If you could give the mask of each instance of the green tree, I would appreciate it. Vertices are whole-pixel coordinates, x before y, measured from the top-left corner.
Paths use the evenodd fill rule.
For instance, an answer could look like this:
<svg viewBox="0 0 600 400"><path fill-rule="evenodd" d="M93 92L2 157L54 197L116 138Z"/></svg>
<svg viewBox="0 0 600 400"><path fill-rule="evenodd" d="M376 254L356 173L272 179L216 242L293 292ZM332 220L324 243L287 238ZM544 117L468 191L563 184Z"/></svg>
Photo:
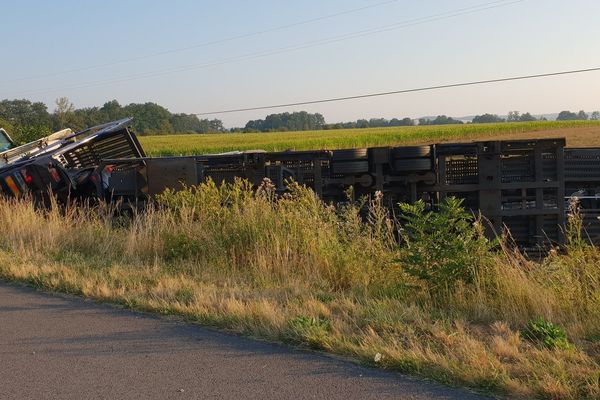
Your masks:
<svg viewBox="0 0 600 400"><path fill-rule="evenodd" d="M112 100L105 103L99 110L102 115L103 122L109 122L115 120L121 119L126 117L126 113L122 106L121 106L117 100Z"/></svg>
<svg viewBox="0 0 600 400"><path fill-rule="evenodd" d="M536 121L537 119L528 112L523 114L522 114L519 119L519 121L524 122Z"/></svg>
<svg viewBox="0 0 600 400"><path fill-rule="evenodd" d="M505 120L497 115L496 114L492 114L486 113L486 114L475 116L472 121L474 123L494 123L505 122ZM516 116L518 119L518 112L514 112L512 113L517 113L517 116L512 115L514 119Z"/></svg>
<svg viewBox="0 0 600 400"><path fill-rule="evenodd" d="M28 100L23 99L21 100L4 100L0 102L0 118L7 120L14 128L25 126L49 126L51 118L44 103L40 102L33 103Z"/></svg>
<svg viewBox="0 0 600 400"><path fill-rule="evenodd" d="M125 114L134 118L132 125L136 132L143 134L166 134L173 133L173 128L170 121L171 117L170 112L165 108L154 103L148 102L143 104L136 104L132 103L122 108Z"/></svg>
<svg viewBox="0 0 600 400"><path fill-rule="evenodd" d="M11 129L10 133L15 142L19 143L23 143L34 140L47 135L51 132L51 116L48 112L45 104L41 102L33 102L24 99L16 100L4 100L0 102L0 119L7 121Z"/></svg>
<svg viewBox="0 0 600 400"><path fill-rule="evenodd" d="M179 133L206 133L202 131L202 126L201 122L196 115L190 114L172 114L170 121L173 128L174 132Z"/></svg>
<svg viewBox="0 0 600 400"><path fill-rule="evenodd" d="M569 111L561 111L557 117L558 122L559 121L570 120L576 120L578 119L578 115L576 113Z"/></svg>
<svg viewBox="0 0 600 400"><path fill-rule="evenodd" d="M71 103L67 97L61 97L55 100L56 108L54 114L55 123L54 126L55 130L60 130L72 126L72 122L75 116L74 110L75 110L73 103Z"/></svg>
<svg viewBox="0 0 600 400"><path fill-rule="evenodd" d="M10 135L13 130L13 128L12 126L7 120L0 118L0 128L2 128Z"/></svg>
<svg viewBox="0 0 600 400"><path fill-rule="evenodd" d="M325 125L324 117L320 113L311 114L304 111L299 112L271 114L266 116L265 120L251 120L245 126L244 131L286 131L291 130L295 131L310 130L319 130L324 129ZM217 131L223 131L222 122L214 119L210 128Z"/></svg>
<svg viewBox="0 0 600 400"><path fill-rule="evenodd" d="M385 127L389 126L389 122L387 119L381 118L371 118L369 121L369 127L375 128L376 127Z"/></svg>
<svg viewBox="0 0 600 400"><path fill-rule="evenodd" d="M415 121L410 118L403 118L402 120L396 119L398 118L394 118L390 120L389 125L390 126L413 126Z"/></svg>
<svg viewBox="0 0 600 400"><path fill-rule="evenodd" d="M508 113L507 122L516 122L521 120L521 116L519 111L511 111Z"/></svg>
<svg viewBox="0 0 600 400"><path fill-rule="evenodd" d="M463 124L463 122L461 121L445 115L440 115L433 119L429 119L423 118L419 119L419 125L438 125L459 124Z"/></svg>
<svg viewBox="0 0 600 400"><path fill-rule="evenodd" d="M357 119L356 126L358 128L368 128L369 126L369 121L365 119L359 119L358 121Z"/></svg>
<svg viewBox="0 0 600 400"><path fill-rule="evenodd" d="M407 273L421 280L428 288L431 294L438 294L454 287L457 282L461 281L467 284L472 283L476 278L478 270L484 267L484 262L489 256L489 252L495 244L486 240L482 223L462 207L462 200L451 197L447 197L439 205L439 210L433 211L428 210L424 202L420 200L413 204L399 204L401 212L400 217L403 223L400 232L403 242L399 263Z"/></svg>
<svg viewBox="0 0 600 400"><path fill-rule="evenodd" d="M217 119L213 119L209 121L208 120L209 131L206 133L213 133L226 131L221 120Z"/></svg>

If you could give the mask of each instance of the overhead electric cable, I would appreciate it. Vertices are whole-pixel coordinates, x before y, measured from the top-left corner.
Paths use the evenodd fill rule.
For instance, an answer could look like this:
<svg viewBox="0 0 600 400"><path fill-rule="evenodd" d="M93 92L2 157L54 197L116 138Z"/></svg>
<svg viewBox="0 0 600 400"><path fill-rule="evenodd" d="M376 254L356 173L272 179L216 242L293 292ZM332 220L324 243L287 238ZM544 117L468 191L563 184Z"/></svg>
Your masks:
<svg viewBox="0 0 600 400"><path fill-rule="evenodd" d="M386 96L390 95L410 93L443 89L495 83L530 79L583 73L596 71L600 71L600 67L556 72L501 78L448 84L383 92L331 98L279 104L264 106L240 108L208 112L194 113L199 116L232 113L258 110L279 108L324 103L335 102L374 97Z"/></svg>
<svg viewBox="0 0 600 400"><path fill-rule="evenodd" d="M334 18L386 5L397 2L399 0L389 0L361 7L350 9L336 13L330 14L275 27L237 35L211 41L204 42L178 48L170 49L142 55L112 61L100 64L86 66L63 71L39 75L24 77L6 81L3 83L10 83L68 74L76 72L101 68L118 64L126 63L191 50L248 38L268 33L275 32Z"/></svg>
<svg viewBox="0 0 600 400"><path fill-rule="evenodd" d="M281 48L246 54L212 62L197 64L186 65L168 69L153 71L105 80L81 83L60 88L54 88L36 89L28 91L22 91L15 95L48 93L101 86L109 84L123 83L135 80L194 70L265 57L273 55L315 47L389 31L400 29L422 24L479 12L523 2L525 0L500 0L495 1L424 17L421 17L377 28L372 28L340 35L333 37L295 45L286 46Z"/></svg>

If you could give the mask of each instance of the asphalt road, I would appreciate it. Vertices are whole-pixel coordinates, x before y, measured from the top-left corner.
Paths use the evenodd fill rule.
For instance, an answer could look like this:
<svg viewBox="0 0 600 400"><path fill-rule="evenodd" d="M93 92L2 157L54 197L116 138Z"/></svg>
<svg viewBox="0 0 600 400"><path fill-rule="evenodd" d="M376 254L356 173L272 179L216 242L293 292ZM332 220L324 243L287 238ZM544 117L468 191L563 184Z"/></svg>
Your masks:
<svg viewBox="0 0 600 400"><path fill-rule="evenodd" d="M421 380L361 367L339 359L295 350L274 344L266 343L223 333L179 321L125 310L72 297L40 293L30 289L0 283L0 399L345 399L479 399L484 398L467 391L448 388Z"/></svg>

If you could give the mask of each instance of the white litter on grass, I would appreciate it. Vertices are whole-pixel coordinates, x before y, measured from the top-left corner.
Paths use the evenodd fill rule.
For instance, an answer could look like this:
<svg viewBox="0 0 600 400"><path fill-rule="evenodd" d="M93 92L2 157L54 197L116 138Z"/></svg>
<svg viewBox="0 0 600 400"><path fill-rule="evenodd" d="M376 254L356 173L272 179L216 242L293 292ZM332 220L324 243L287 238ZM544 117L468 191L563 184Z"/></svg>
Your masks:
<svg viewBox="0 0 600 400"><path fill-rule="evenodd" d="M383 357L381 353L376 353L374 357L374 360L376 363L381 361Z"/></svg>

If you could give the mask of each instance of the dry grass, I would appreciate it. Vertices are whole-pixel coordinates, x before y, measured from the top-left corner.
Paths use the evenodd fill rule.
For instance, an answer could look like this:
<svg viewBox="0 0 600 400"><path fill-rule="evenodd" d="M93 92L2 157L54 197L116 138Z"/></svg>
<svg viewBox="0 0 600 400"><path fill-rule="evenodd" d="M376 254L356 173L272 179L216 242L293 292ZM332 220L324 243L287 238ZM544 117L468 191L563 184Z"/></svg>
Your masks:
<svg viewBox="0 0 600 400"><path fill-rule="evenodd" d="M459 283L440 300L431 296L425 284L405 273L398 261L404 251L395 241L393 223L375 201L367 222L360 218L356 206L337 209L323 204L308 190L296 187L287 198L275 202L269 190L261 190L255 195L244 182L220 188L208 183L196 190L162 198L165 207L150 209L132 219L113 217L111 210L78 208L46 211L35 210L29 202L0 200L0 222L5 228L0 243L0 278L25 282L47 289L68 292L148 311L177 314L197 322L271 340L294 343L352 357L372 365L523 398L573 399L600 398L600 251L584 246L573 246L570 256L552 255L542 263L532 263L509 251L490 255L472 283ZM574 347L569 349L549 349L521 338L519 331L527 321L540 315L564 327Z"/></svg>

